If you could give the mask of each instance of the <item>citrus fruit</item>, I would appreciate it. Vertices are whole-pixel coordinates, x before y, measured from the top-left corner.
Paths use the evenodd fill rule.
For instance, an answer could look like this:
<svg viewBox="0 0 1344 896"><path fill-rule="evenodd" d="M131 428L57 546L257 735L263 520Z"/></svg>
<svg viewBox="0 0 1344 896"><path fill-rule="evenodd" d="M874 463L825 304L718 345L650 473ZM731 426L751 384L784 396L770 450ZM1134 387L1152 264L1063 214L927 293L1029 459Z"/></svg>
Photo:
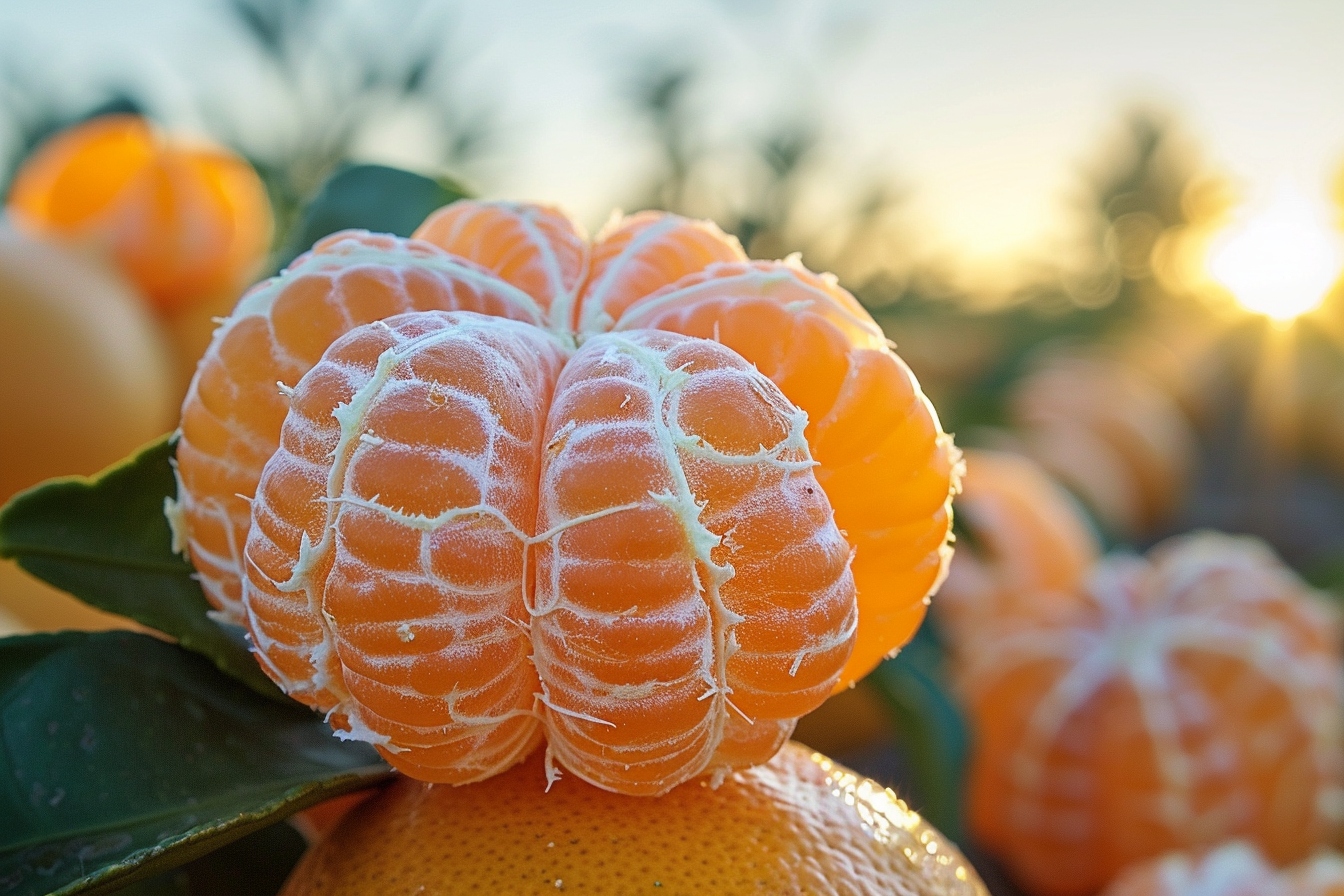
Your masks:
<svg viewBox="0 0 1344 896"><path fill-rule="evenodd" d="M654 801L609 793L566 776L548 787L541 755L486 783L446 789L403 778L346 816L334 832L307 853L282 890L283 896L370 894L547 893L551 892L709 894L784 893L934 896L988 894L981 881L955 848L887 789L795 744L788 744L771 762L732 775L716 788L702 782L685 785Z"/></svg>
<svg viewBox="0 0 1344 896"><path fill-rule="evenodd" d="M1048 359L1018 383L1010 400L1011 416L1028 452L1085 501L1107 528L1129 538L1149 532L1170 518L1186 491L1195 456L1196 438L1189 420L1174 399L1143 372L1109 356L1063 355Z"/></svg>
<svg viewBox="0 0 1344 896"><path fill-rule="evenodd" d="M1257 850L1245 842L1231 841L1199 858L1184 854L1172 854L1142 863L1126 870L1102 892L1102 896L1344 896L1344 859L1333 853L1321 853L1288 869L1280 870L1267 863Z"/></svg>
<svg viewBox="0 0 1344 896"><path fill-rule="evenodd" d="M255 272L269 246L272 226L270 207L261 181L246 161L219 147L187 144L161 136L142 116L118 114L98 117L62 131L40 146L17 171L8 199L8 210L20 227L33 233L87 240L109 248L123 272L157 308L167 313L223 292L234 296Z"/></svg>
<svg viewBox="0 0 1344 896"><path fill-rule="evenodd" d="M0 396L5 408L4 438L0 440L0 502L44 479L61 475L90 475L173 428L174 412L169 351L152 319L120 277L92 256L37 240L0 225Z"/></svg>
<svg viewBox="0 0 1344 896"><path fill-rule="evenodd" d="M1329 840L1341 815L1341 704L1344 694L1337 616L1257 539L1202 532L1161 543L1145 558L1117 556L1101 562L1072 612L1011 620L977 644L976 655L959 676L975 739L968 787L970 825L982 843L1000 856L1025 889L1048 896L1093 893L1128 863L1176 849L1201 850L1236 836L1255 842L1277 864L1301 859Z"/></svg>
<svg viewBox="0 0 1344 896"><path fill-rule="evenodd" d="M1100 555L1100 548L1088 522L1071 495L1030 458L1005 451L974 449L965 451L967 471L954 506L968 538L957 550L935 605L936 620L954 648L972 650L977 637L994 635L1001 617L1051 611L1052 602L1072 603Z"/></svg>
<svg viewBox="0 0 1344 896"><path fill-rule="evenodd" d="M719 262L683 275L706 258L741 256L739 247L710 225L647 214L619 220L591 248L558 210L514 203L458 203L432 215L419 232L440 244L358 233L336 234L244 298L206 352L185 404L178 451L179 503L169 513L211 600L227 619L248 624L263 667L292 695L324 710L344 735L373 741L396 767L428 780L462 782L497 773L527 754L545 732L550 757L588 780L630 793L659 793L697 774L717 775L770 757L798 718L907 640L944 568L958 456L916 384L862 308L832 280L788 263ZM624 307L613 333L572 329L592 297L599 328ZM854 589L861 572L870 587L856 610Z"/></svg>

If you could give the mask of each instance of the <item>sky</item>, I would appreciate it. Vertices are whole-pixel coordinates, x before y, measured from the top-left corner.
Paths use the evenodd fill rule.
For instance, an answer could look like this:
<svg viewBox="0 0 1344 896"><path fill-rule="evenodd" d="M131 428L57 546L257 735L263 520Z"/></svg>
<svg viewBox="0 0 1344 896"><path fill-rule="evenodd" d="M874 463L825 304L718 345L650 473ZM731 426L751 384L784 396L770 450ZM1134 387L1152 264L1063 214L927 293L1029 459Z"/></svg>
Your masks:
<svg viewBox="0 0 1344 896"><path fill-rule="evenodd" d="M1235 178L1247 203L1264 202L1288 180L1309 196L1325 196L1331 176L1344 159L1344 80L1344 4L1333 0L1107 0L791 0L700 0L673 4L643 0L493 0L446 5L460 83L497 102L507 141L505 161L487 187L497 195L561 202L589 225L600 224L624 187L650 163L649 153L623 111L617 88L636 60L653 50L674 49L704 63L707 74L696 97L725 139L761 127L776 113L802 108L819 121L839 169L889 172L903 184L924 251L982 267L1049 246L1065 222L1062 211L1081 188L1081 178L1125 108L1141 102L1173 111L1209 165ZM198 83L232 84L240 97L257 88L239 59L237 44L220 26L222 0L46 0L0 0L0 65L36 72L39 80L67 83L129 68L157 86L161 106L189 120ZM416 161L413 136L389 126L387 139L369 153L412 166ZM376 20L386 5L349 0L353 16L403 36L408 24Z"/></svg>

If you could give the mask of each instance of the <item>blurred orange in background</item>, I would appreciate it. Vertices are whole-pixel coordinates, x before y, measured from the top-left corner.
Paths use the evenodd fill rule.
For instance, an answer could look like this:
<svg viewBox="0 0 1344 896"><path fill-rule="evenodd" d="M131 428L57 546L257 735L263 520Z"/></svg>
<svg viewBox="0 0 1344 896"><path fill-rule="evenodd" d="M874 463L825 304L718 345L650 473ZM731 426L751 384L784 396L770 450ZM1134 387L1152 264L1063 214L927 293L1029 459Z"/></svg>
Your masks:
<svg viewBox="0 0 1344 896"><path fill-rule="evenodd" d="M117 114L96 117L57 133L26 159L15 176L6 205L15 226L31 234L89 245L107 253L163 321L171 336L181 394L213 330L212 318L227 313L247 283L258 274L272 238L273 220L264 185L250 165L232 152L210 144L188 142L162 135L141 115Z"/></svg>
<svg viewBox="0 0 1344 896"><path fill-rule="evenodd" d="M1030 458L1005 451L973 449L965 451L966 470L961 493L953 503L960 534L947 579L931 604L937 623L954 648L968 649L980 635L992 635L1005 620L1019 620L1026 613L1052 613L1077 600L1076 596L1102 551L1088 521L1074 498Z"/></svg>
<svg viewBox="0 0 1344 896"><path fill-rule="evenodd" d="M1053 614L1037 613L1003 621L975 642L976 651L957 673L975 743L969 773L969 824L979 842L999 856L1023 889L1037 896L1082 896L1096 891L1129 863L1174 849L1205 849L1235 835L1251 839L1276 863L1298 861L1329 842L1340 820L1343 753L1340 740L1344 679L1337 614L1256 539L1204 532L1167 540L1143 558L1115 556L1098 565L1079 601Z"/></svg>
<svg viewBox="0 0 1344 896"><path fill-rule="evenodd" d="M1232 841L1199 858L1184 854L1172 854L1137 865L1125 871L1103 892L1102 896L1344 896L1344 858L1329 852L1319 854L1308 860L1283 870L1275 869L1253 846L1241 841Z"/></svg>
<svg viewBox="0 0 1344 896"><path fill-rule="evenodd" d="M17 492L52 476L94 473L174 427L177 399L170 347L152 315L127 282L98 255L28 237L0 224L0 403L5 409L5 437L0 440L0 504ZM23 628L106 627L119 621L29 577L10 561L0 562L0 612L7 610Z"/></svg>

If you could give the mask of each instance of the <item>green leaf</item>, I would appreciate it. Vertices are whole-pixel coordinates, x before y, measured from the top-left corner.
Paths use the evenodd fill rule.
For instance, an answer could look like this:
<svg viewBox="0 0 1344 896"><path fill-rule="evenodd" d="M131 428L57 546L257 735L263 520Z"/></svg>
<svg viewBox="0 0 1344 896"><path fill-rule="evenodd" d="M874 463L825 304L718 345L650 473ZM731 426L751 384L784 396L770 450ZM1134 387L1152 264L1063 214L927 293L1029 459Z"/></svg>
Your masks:
<svg viewBox="0 0 1344 896"><path fill-rule="evenodd" d="M307 841L294 827L284 822L261 829L182 866L135 883L117 892L119 896L238 896L275 896L307 847Z"/></svg>
<svg viewBox="0 0 1344 896"><path fill-rule="evenodd" d="M193 654L150 636L130 632L66 633L0 639L0 892L10 896L50 893L105 893L195 859L317 802L380 782L392 774L367 745L337 740L321 717L292 702L286 705L264 699Z"/></svg>
<svg viewBox="0 0 1344 896"><path fill-rule="evenodd" d="M286 700L249 653L241 629L208 619L209 606L188 562L172 551L170 530L164 514L164 500L177 492L171 461L173 448L167 436L93 478L74 477L51 480L14 497L0 512L0 556L12 558L26 571L100 609L127 617L176 638L183 646L210 658L219 668L266 695Z"/></svg>
<svg viewBox="0 0 1344 896"><path fill-rule="evenodd" d="M406 237L432 212L442 206L470 195L465 187L449 179L433 179L407 171L384 166L363 164L347 166L336 172L323 186L307 207L285 250L281 252L278 267L282 268L320 239L341 229L356 228Z"/></svg>
<svg viewBox="0 0 1344 896"><path fill-rule="evenodd" d="M939 668L942 651L927 621L913 639L897 656L882 663L864 680L881 694L894 718L897 746L908 760L914 775L913 787L921 799L920 812L936 827L953 840L960 842L964 836L963 818L964 778L968 752L967 728L959 710L943 683Z"/></svg>

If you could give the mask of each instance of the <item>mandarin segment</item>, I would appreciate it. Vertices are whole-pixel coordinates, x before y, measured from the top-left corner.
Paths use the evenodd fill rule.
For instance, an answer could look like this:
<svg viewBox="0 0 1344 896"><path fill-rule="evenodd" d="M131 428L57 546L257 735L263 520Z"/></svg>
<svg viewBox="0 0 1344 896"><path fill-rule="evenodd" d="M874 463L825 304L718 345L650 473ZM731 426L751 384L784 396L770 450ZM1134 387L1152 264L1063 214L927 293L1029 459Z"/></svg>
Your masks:
<svg viewBox="0 0 1344 896"><path fill-rule="evenodd" d="M1118 557L1102 561L1080 599L1061 612L1006 619L980 641L960 677L976 741L969 778L970 824L986 847L1000 853L1023 886L1047 896L1092 893L1128 863L1173 849L1206 849L1233 835L1253 840L1277 864L1301 859L1332 836L1340 820L1342 771L1339 747L1344 680L1335 614L1256 540L1204 533L1162 543L1146 559Z"/></svg>
<svg viewBox="0 0 1344 896"><path fill-rule="evenodd" d="M847 687L908 640L923 618L927 599L944 577L950 555L951 497L957 488L961 457L906 365L890 350L880 329L858 302L831 277L813 274L794 262L717 263L631 305L616 324L616 332L652 328L711 339L733 349L757 367L808 415L807 439L817 464L816 477L835 511L836 522L855 551L853 570L860 604L859 627L854 651L836 687Z"/></svg>
<svg viewBox="0 0 1344 896"><path fill-rule="evenodd" d="M565 354L559 344L537 327L468 313L406 314L357 328L337 341L296 386L278 450L265 467L253 505L245 596L250 631L267 670L289 694L344 721L350 736L372 741L394 766L422 780L464 783L497 773L520 759L540 740L538 721L532 710L538 681L531 665L525 602L528 535L536 517L536 491L545 411Z"/></svg>
<svg viewBox="0 0 1344 896"><path fill-rule="evenodd" d="M794 719L818 705L829 693L852 647L856 608L847 546L817 483L803 430L805 418L777 389L736 354L712 342L652 331L594 337L568 362L549 416L541 482L533 635L550 748L564 765L591 782L628 793L660 793L691 777L769 758L786 737Z"/></svg>
<svg viewBox="0 0 1344 896"><path fill-rule="evenodd" d="M547 312L549 326L558 332L567 332L589 265L590 246L578 225L560 208L532 203L460 200L435 211L416 229L413 236L477 263L528 294Z"/></svg>
<svg viewBox="0 0 1344 896"><path fill-rule="evenodd" d="M575 330L585 333L608 331L627 308L642 298L718 262L745 262L747 258L736 238L726 234L711 222L695 220L666 212L645 211L627 216L614 216L598 235L593 246L591 270L584 286L574 323Z"/></svg>
<svg viewBox="0 0 1344 896"><path fill-rule="evenodd" d="M180 498L170 514L180 544L185 544L209 600L230 622L241 623L241 555L250 522L249 505L263 466L276 449L288 404L279 384L291 386L318 361L327 346L355 326L411 310L473 310L535 324L543 323L540 308L529 296L469 262L451 256L426 243L349 230L324 239L281 274L255 287L241 300L233 315L222 323L198 368L184 403L176 455Z"/></svg>

